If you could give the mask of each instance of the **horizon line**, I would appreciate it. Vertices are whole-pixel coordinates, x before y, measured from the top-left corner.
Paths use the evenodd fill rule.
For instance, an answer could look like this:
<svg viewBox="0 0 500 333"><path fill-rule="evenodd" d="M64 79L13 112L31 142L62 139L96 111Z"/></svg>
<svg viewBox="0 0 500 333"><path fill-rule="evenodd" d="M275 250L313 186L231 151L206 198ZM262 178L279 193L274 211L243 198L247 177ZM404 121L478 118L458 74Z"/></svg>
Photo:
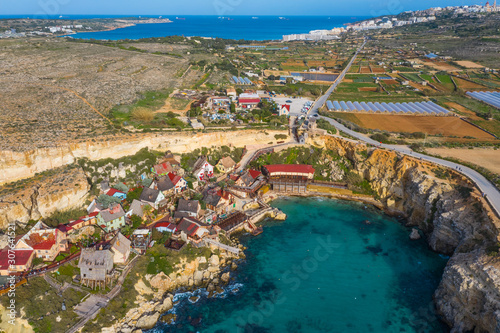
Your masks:
<svg viewBox="0 0 500 333"><path fill-rule="evenodd" d="M114 16L133 17L144 16L158 18L158 16L206 16L229 17L250 17L254 16L269 17L345 17L349 16L354 17L371 17L371 15L355 15L351 14L339 15L302 15L294 14L290 15L282 14L268 14L262 15L258 14L236 15L228 15L206 14L164 14L166 15L158 14L153 15L149 14L54 14L49 16L64 16L69 16L84 15L89 16L96 15L103 16L110 15ZM38 16L41 14L0 14L0 17L9 16L27 16L21 18L32 18L29 16ZM399 15L397 14L392 14L386 16ZM45 19L44 17L39 19Z"/></svg>

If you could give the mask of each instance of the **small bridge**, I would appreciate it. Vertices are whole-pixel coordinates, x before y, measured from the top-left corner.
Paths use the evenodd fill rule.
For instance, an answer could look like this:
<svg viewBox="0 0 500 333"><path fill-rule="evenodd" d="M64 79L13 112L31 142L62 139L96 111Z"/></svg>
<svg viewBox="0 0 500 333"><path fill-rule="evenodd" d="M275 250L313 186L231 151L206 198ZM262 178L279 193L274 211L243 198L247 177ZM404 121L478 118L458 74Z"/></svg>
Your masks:
<svg viewBox="0 0 500 333"><path fill-rule="evenodd" d="M214 245L229 252L239 255L240 249L238 248L226 245L212 239L208 238L206 238L205 241L206 242L210 244Z"/></svg>

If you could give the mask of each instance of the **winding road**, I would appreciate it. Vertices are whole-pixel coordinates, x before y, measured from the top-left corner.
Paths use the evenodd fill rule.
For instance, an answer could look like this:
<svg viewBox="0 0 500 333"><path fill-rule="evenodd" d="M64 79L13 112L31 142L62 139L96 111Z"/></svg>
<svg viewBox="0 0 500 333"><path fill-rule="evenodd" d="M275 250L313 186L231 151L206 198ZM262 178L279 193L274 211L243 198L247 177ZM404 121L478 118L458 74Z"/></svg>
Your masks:
<svg viewBox="0 0 500 333"><path fill-rule="evenodd" d="M494 185L478 172L465 166L453 162L422 154L416 153L406 146L382 144L360 133L351 130L331 118L324 117L320 117L328 122L339 130L366 143L370 144L374 146L391 150L430 162L453 169L463 174L473 181L483 194L499 218L500 216L500 191ZM356 52L351 60L343 71L324 95L318 98L309 112L307 117L319 117L318 110L324 105L337 86L340 84L361 50L367 42L366 39Z"/></svg>
<svg viewBox="0 0 500 333"><path fill-rule="evenodd" d="M349 135L374 146L391 150L430 162L450 168L465 175L475 183L482 193L486 194L486 198L498 216L500 216L500 193L494 185L478 172L472 169L462 165L449 161L426 155L417 153L413 151L407 146L393 145L382 144L357 132L351 130L331 118L321 117L339 130Z"/></svg>

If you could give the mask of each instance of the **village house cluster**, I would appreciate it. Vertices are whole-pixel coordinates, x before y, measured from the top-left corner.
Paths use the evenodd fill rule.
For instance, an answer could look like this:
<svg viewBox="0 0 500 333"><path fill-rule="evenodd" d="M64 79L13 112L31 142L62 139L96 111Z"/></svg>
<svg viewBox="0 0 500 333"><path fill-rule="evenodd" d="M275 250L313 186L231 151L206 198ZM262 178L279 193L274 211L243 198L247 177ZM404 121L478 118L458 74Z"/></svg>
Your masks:
<svg viewBox="0 0 500 333"><path fill-rule="evenodd" d="M313 179L314 169L306 165L268 165L259 170L242 168L229 156L224 156L213 166L206 156L199 156L188 175L181 167L178 157L166 152L162 161L151 167L149 176L150 184L145 183L143 174L135 187L124 191L124 184L119 183L112 186L106 181L99 183L100 193L87 207L87 215L52 228L42 221L36 222L26 234L18 236L15 241L15 265L9 265L4 255L0 256L0 275L16 275L20 278L27 278L48 272L71 260L78 259L79 274L75 280L88 288L101 289L112 286L120 274L116 267L126 265L130 260L130 254L141 255L157 242L151 238L155 232L167 235L164 246L173 251L178 251L188 244L195 247L215 245L221 246L219 235L229 236L236 230L245 229L255 235L263 231L255 225L255 217L271 208L262 202L262 196L270 190L301 193L306 191L307 183ZM102 236L89 235L80 237L89 226ZM185 178L197 179L190 184ZM131 200L132 192L137 195ZM261 153L273 151L269 149Z"/></svg>
<svg viewBox="0 0 500 333"><path fill-rule="evenodd" d="M346 30L360 31L378 29L389 29L395 27L420 23L435 21L437 16L451 13L453 15L467 15L479 13L483 13L500 12L500 7L498 7L495 0L492 6L488 1L485 5L458 6L436 7L425 10L417 11L406 11L399 15L404 15L405 18L393 17L386 17L368 20L348 25Z"/></svg>

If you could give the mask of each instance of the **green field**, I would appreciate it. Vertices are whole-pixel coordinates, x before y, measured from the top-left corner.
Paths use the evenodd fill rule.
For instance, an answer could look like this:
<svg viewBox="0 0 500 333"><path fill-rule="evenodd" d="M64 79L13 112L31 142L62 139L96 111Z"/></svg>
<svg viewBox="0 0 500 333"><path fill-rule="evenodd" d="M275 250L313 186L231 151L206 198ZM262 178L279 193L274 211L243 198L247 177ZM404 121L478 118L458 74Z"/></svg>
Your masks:
<svg viewBox="0 0 500 333"><path fill-rule="evenodd" d="M440 83L447 84L453 84L453 83L450 76L448 75L441 75L437 74L436 77L442 82Z"/></svg>
<svg viewBox="0 0 500 333"><path fill-rule="evenodd" d="M418 83L422 81L418 76L417 74L410 74L406 73L404 74L400 74L400 76L404 77L414 82Z"/></svg>
<svg viewBox="0 0 500 333"><path fill-rule="evenodd" d="M421 77L425 80L431 83L435 82L434 78L433 77L433 76L426 74L420 74L420 78Z"/></svg>

